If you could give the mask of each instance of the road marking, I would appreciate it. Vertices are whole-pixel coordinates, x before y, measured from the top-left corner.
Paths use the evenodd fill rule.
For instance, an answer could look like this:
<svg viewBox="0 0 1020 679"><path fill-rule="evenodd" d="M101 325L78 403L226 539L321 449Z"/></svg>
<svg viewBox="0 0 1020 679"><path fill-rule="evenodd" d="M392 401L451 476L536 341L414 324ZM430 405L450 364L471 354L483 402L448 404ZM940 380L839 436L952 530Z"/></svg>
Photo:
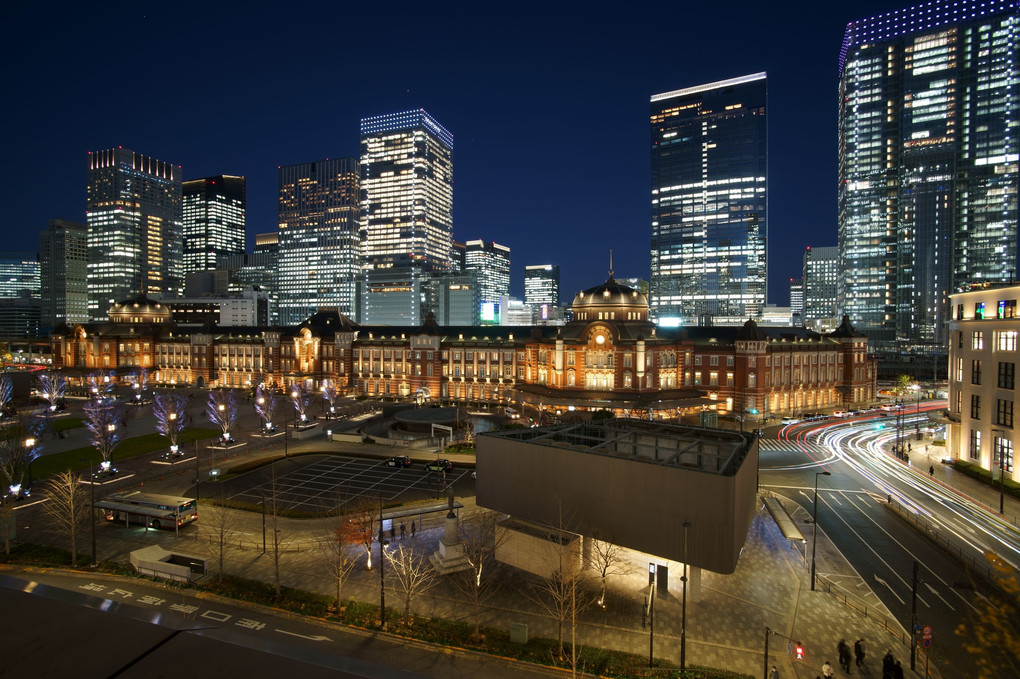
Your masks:
<svg viewBox="0 0 1020 679"><path fill-rule="evenodd" d="M955 612L955 608L944 598L940 594L930 583L924 582L925 586L929 589L931 593L941 600L951 610Z"/></svg>
<svg viewBox="0 0 1020 679"><path fill-rule="evenodd" d="M885 586L896 599L903 605L906 603L895 591L889 584L889 583L876 574L875 573L874 577L877 582Z"/></svg>
<svg viewBox="0 0 1020 679"><path fill-rule="evenodd" d="M285 630L280 629L276 629L277 632L288 635L310 640L317 641L332 641L329 637L321 635L314 635L310 636L292 632Z"/></svg>

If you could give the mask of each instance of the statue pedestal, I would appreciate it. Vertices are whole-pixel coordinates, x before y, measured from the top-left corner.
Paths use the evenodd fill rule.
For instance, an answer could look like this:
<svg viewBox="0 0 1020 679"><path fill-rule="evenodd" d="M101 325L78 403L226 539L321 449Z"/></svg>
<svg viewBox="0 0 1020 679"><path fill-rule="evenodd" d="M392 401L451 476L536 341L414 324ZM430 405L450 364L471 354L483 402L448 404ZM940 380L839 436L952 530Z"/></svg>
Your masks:
<svg viewBox="0 0 1020 679"><path fill-rule="evenodd" d="M463 554L461 545L459 541L459 527L458 518L450 511L445 520L444 535L439 545L439 549L430 557L430 561L435 569L441 574L447 574L468 569L470 566Z"/></svg>

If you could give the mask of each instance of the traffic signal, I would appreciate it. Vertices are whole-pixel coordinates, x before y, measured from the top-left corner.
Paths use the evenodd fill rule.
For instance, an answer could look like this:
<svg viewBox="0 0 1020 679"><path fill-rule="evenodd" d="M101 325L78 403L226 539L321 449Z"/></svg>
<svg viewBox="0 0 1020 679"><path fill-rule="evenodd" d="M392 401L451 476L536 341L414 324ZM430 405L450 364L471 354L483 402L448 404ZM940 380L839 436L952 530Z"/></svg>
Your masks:
<svg viewBox="0 0 1020 679"><path fill-rule="evenodd" d="M804 656L804 648L800 641L795 642L795 656L797 660L803 660Z"/></svg>

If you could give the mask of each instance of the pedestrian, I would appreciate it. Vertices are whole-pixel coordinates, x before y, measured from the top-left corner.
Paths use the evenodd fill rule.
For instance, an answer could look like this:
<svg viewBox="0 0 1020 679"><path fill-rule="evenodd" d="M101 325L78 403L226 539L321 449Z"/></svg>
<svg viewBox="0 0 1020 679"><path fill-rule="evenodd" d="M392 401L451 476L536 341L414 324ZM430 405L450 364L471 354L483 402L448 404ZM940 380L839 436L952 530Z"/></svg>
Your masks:
<svg viewBox="0 0 1020 679"><path fill-rule="evenodd" d="M768 678L769 679L780 679L779 671L776 665L772 665Z"/></svg>
<svg viewBox="0 0 1020 679"><path fill-rule="evenodd" d="M850 654L849 647L844 639L840 639L837 649L838 653L839 664L846 672L850 673Z"/></svg>
<svg viewBox="0 0 1020 679"><path fill-rule="evenodd" d="M822 675L824 679L829 679L834 676L834 670L832 666L828 660L822 665Z"/></svg>
<svg viewBox="0 0 1020 679"><path fill-rule="evenodd" d="M892 679L904 679L904 671L901 666L900 661L897 660L893 669Z"/></svg>
<svg viewBox="0 0 1020 679"><path fill-rule="evenodd" d="M391 540L395 540L396 538L396 528L395 526L391 524L390 534L391 536Z"/></svg>
<svg viewBox="0 0 1020 679"><path fill-rule="evenodd" d="M882 671L882 679L892 679L894 667L895 662L890 650L888 651L883 658Z"/></svg>
<svg viewBox="0 0 1020 679"><path fill-rule="evenodd" d="M406 528L404 523L400 523L400 536L402 540L405 538L406 532Z"/></svg>
<svg viewBox="0 0 1020 679"><path fill-rule="evenodd" d="M411 526L411 534L412 538L414 538L416 533L416 524L413 520Z"/></svg>
<svg viewBox="0 0 1020 679"><path fill-rule="evenodd" d="M855 663L858 668L862 668L865 656L864 647L864 639L858 639L854 645Z"/></svg>
<svg viewBox="0 0 1020 679"><path fill-rule="evenodd" d="M930 465L929 470L929 475L933 477L934 473L934 466L932 465Z"/></svg>
<svg viewBox="0 0 1020 679"><path fill-rule="evenodd" d="M909 441L908 444L908 452L912 452L912 445Z"/></svg>

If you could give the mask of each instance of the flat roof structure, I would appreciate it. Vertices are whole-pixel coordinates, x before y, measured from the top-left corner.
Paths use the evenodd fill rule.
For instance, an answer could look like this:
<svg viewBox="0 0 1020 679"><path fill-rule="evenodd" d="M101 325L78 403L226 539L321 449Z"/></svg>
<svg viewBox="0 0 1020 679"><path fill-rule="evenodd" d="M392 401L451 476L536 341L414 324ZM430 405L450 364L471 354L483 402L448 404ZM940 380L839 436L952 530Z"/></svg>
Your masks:
<svg viewBox="0 0 1020 679"><path fill-rule="evenodd" d="M603 539L625 547L721 573L733 573L753 515L755 505L758 449L757 440L752 434L626 419L484 433L477 437L477 504L524 520Z"/></svg>

